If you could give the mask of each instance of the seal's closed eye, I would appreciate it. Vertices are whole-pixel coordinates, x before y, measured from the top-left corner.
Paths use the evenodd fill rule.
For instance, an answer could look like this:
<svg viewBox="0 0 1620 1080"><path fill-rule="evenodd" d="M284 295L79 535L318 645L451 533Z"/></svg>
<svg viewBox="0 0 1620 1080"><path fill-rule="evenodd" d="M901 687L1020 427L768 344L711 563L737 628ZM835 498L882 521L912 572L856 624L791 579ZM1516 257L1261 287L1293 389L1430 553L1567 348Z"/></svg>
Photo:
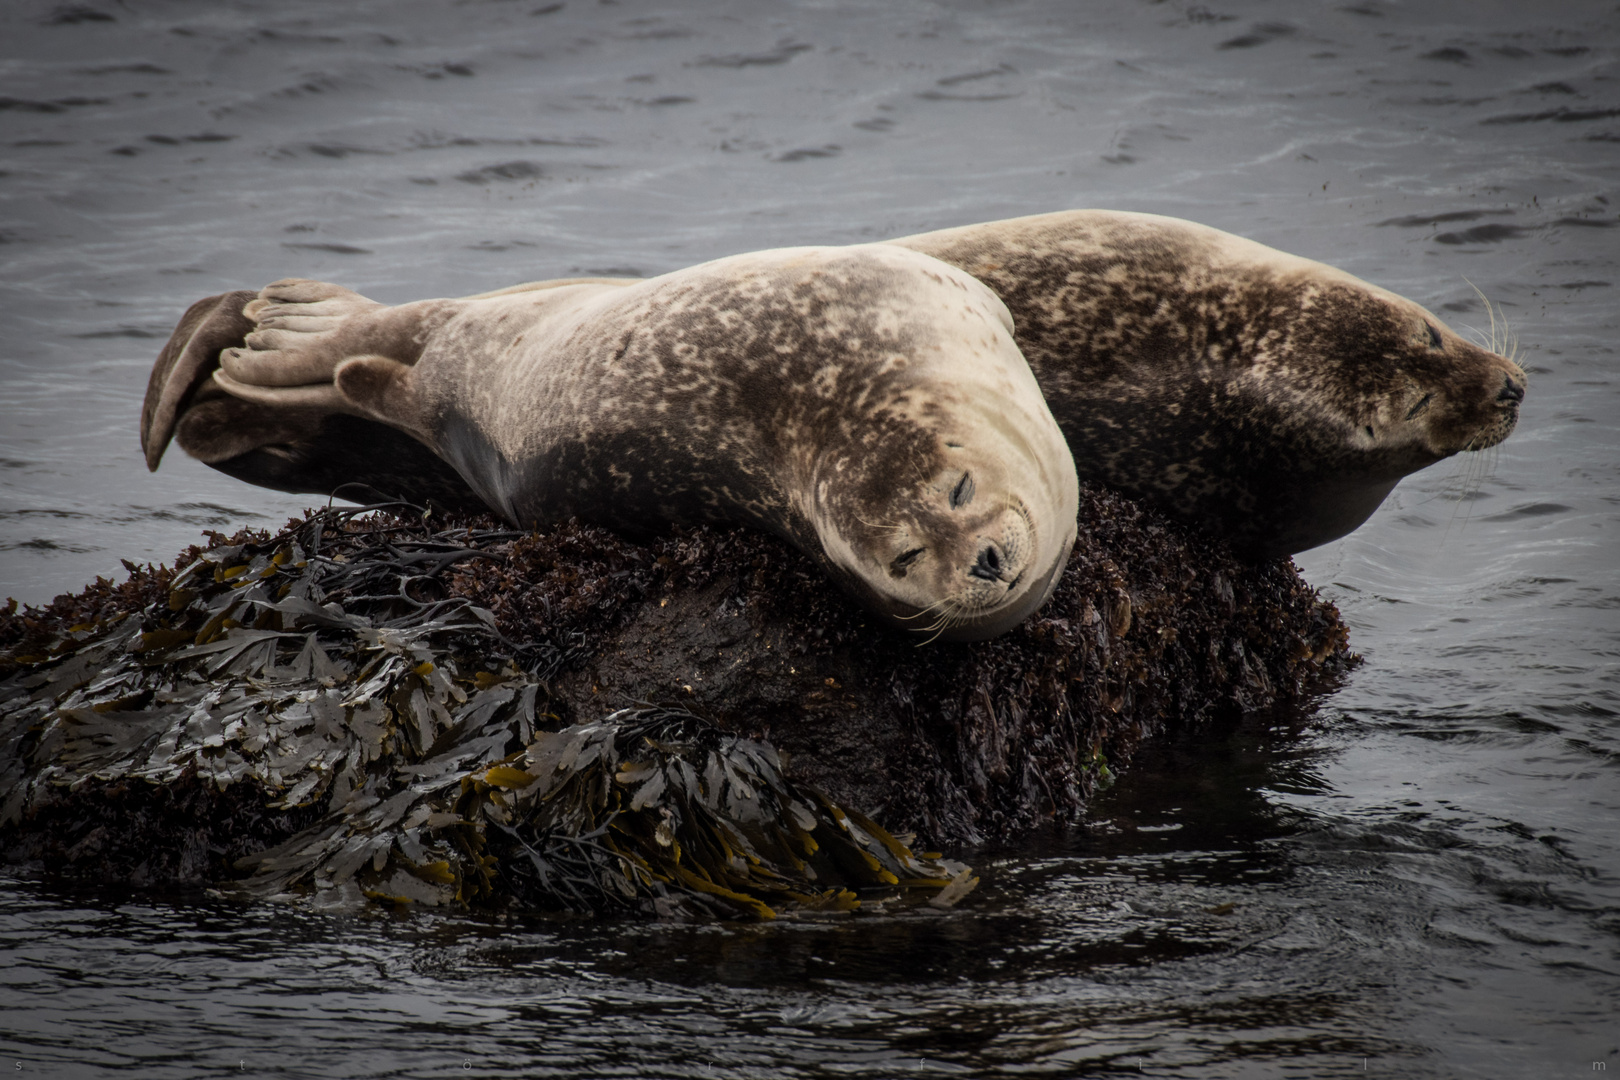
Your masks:
<svg viewBox="0 0 1620 1080"><path fill-rule="evenodd" d="M970 473L965 471L948 498L953 510L959 508L972 500L975 490L975 486Z"/></svg>
<svg viewBox="0 0 1620 1080"><path fill-rule="evenodd" d="M1431 392L1425 394L1408 412L1405 417L1406 421L1414 418L1428 406L1435 395Z"/></svg>
<svg viewBox="0 0 1620 1080"><path fill-rule="evenodd" d="M1428 335L1430 348L1438 350L1443 348L1443 340L1440 333L1436 327L1429 323L1425 323Z"/></svg>
<svg viewBox="0 0 1620 1080"><path fill-rule="evenodd" d="M890 574L897 578L903 578L911 566L924 552L925 548L917 548L906 551L890 562Z"/></svg>

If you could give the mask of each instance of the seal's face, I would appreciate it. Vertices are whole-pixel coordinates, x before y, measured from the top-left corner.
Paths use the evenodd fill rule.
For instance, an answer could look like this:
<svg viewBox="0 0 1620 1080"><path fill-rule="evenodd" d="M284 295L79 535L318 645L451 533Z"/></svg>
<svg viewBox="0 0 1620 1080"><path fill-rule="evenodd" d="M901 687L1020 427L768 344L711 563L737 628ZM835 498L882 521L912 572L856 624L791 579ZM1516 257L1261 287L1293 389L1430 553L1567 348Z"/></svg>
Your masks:
<svg viewBox="0 0 1620 1080"><path fill-rule="evenodd" d="M934 639L979 640L1008 631L1040 606L1052 592L1076 537L1077 487L1071 459L1059 438L1045 454L1037 453L1047 441L1037 436L1034 446L1018 432L978 423L969 430L942 434L915 431L916 442L904 451L866 458L866 468L845 468L839 480L819 487L823 509L817 522L828 557L857 581L869 604L896 624Z"/></svg>
<svg viewBox="0 0 1620 1080"><path fill-rule="evenodd" d="M1347 276L1342 281L1316 282L1311 296L1256 370L1288 373L1307 382L1320 419L1332 419L1332 425L1319 425L1323 473L1366 478L1370 483L1392 480L1457 453L1485 449L1502 442L1515 428L1527 383L1526 372L1509 359L1464 340L1432 314L1415 303Z"/></svg>
<svg viewBox="0 0 1620 1080"><path fill-rule="evenodd" d="M1296 277L1262 275L1251 284L1249 342L1226 355L1231 367L1219 394L1205 398L1207 411L1187 410L1223 454L1187 441L1178 476L1192 480L1175 492L1183 516L1216 522L1242 553L1261 558L1293 553L1331 541L1363 523L1402 477L1457 453L1488 448L1504 440L1515 427L1528 378L1513 361L1465 341L1417 303L1320 265Z"/></svg>

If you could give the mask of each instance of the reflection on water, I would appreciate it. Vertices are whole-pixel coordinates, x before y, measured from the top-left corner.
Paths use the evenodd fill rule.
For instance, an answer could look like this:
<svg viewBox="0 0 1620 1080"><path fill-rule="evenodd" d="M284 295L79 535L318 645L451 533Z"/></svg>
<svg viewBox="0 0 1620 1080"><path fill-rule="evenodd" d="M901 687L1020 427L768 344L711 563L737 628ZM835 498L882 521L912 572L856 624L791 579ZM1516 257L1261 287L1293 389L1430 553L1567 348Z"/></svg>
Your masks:
<svg viewBox="0 0 1620 1080"><path fill-rule="evenodd" d="M1459 329L1491 329L1475 286L1510 318L1532 378L1520 431L1502 447L1409 477L1364 529L1299 561L1344 610L1367 662L1312 720L1254 717L1236 731L1193 733L1132 770L1074 835L979 857L991 873L964 910L755 927L617 927L236 908L204 897L75 893L23 877L0 886L0 1051L41 1074L176 1076L255 1068L288 1076L596 1075L671 1076L1123 1075L1541 1077L1620 1067L1612 1004L1620 989L1620 794L1616 795L1620 416L1614 375L1620 279L1620 86L1614 13L1586 3L1112 3L803 0L792 4L376 0L342 5L19 0L0 9L0 594L37 602L133 559L166 559L205 529L277 523L315 500L248 489L176 455L148 476L135 438L149 364L181 311L197 297L295 274L335 279L385 301L460 294L548 276L653 274L733 252L785 244L860 241L1069 206L1102 206L1182 215L1337 265L1418 300Z"/></svg>

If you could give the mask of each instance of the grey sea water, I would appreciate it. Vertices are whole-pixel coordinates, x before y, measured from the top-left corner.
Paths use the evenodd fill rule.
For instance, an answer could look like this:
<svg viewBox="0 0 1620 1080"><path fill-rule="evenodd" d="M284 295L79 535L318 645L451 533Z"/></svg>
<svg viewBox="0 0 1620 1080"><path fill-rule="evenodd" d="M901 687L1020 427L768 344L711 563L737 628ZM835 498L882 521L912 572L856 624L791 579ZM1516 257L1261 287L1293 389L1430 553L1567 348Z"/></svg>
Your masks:
<svg viewBox="0 0 1620 1080"><path fill-rule="evenodd" d="M1519 431L1500 448L1411 476L1361 531L1298 559L1305 575L1341 606L1366 663L1312 716L1251 717L1235 731L1193 733L1155 751L1107 795L1074 837L981 856L982 889L952 913L741 927L517 925L446 916L341 915L228 905L200 895L78 891L17 874L0 878L0 1061L24 1076L346 1076L895 1077L899 1076L1558 1077L1620 1069L1620 199L1620 7L1612 0L1163 0L824 0L651 3L638 0L85 0L0 5L0 593L37 603L136 560L166 560L208 528L277 524L312 501L250 489L174 454L149 476L136 445L140 399L154 354L192 299L289 275L330 278L390 303L557 276L658 273L728 253L787 244L851 242L1075 206L1182 215L1339 266L1488 334L1487 296L1509 320L1532 380Z"/></svg>

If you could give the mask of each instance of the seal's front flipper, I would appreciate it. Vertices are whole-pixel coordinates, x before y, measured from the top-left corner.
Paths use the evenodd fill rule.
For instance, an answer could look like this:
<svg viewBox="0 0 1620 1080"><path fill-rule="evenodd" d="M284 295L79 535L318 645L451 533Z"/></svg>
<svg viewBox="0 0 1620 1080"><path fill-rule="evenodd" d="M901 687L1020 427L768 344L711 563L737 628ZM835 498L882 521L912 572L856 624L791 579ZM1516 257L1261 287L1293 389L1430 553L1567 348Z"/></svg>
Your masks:
<svg viewBox="0 0 1620 1080"><path fill-rule="evenodd" d="M431 447L436 446L436 434L431 417L416 389L413 368L386 357L372 355L349 358L340 365L333 376L335 385L355 413L395 426Z"/></svg>
<svg viewBox="0 0 1620 1080"><path fill-rule="evenodd" d="M265 406L274 410L312 410L320 413L353 411L332 382L280 387L267 387L238 381L221 368L213 373L213 382L234 400Z"/></svg>
<svg viewBox="0 0 1620 1080"><path fill-rule="evenodd" d="M382 355L346 356L331 372L331 381L292 385L266 385L240 381L224 366L213 374L214 383L234 400L289 412L342 413L379 422L406 432L431 447L434 435L412 385L412 368Z"/></svg>
<svg viewBox="0 0 1620 1080"><path fill-rule="evenodd" d="M453 468L419 440L393 426L358 415L333 384L309 387L269 388L238 385L218 370L179 420L174 438L187 453L223 473L260 487L370 502L399 499L420 504L430 501L444 508L476 512L490 509Z"/></svg>
<svg viewBox="0 0 1620 1080"><path fill-rule="evenodd" d="M143 405L140 434L142 448L148 468L155 471L183 413L218 365L221 349L240 344L255 325L252 318L243 313L244 306L257 296L249 291L236 291L197 301L186 311L153 367Z"/></svg>

